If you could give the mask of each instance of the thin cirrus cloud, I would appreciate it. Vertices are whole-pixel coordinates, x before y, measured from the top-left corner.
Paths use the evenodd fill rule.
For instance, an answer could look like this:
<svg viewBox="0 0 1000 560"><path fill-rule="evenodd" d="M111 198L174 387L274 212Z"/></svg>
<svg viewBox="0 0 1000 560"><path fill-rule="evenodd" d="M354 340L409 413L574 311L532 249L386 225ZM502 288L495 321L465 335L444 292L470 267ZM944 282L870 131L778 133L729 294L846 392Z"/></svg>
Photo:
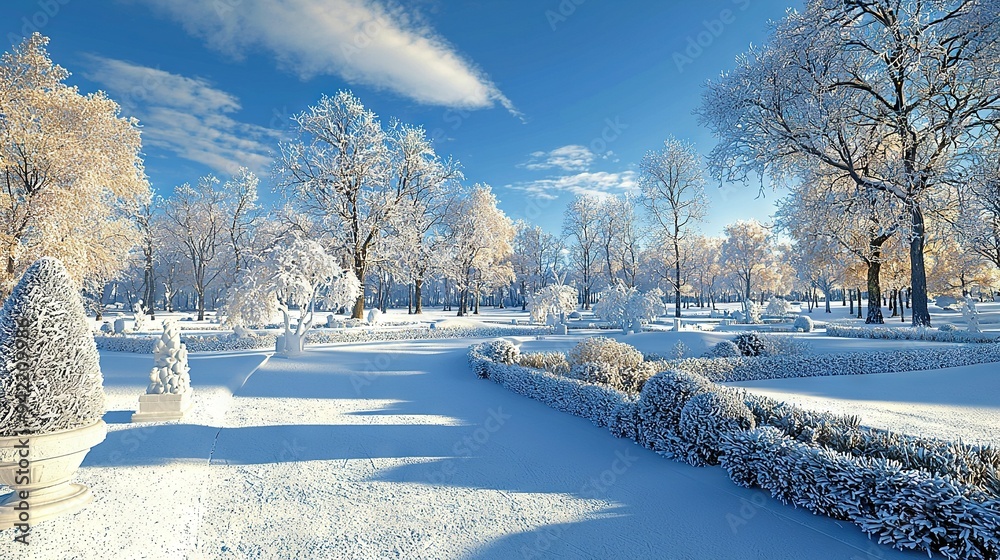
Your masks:
<svg viewBox="0 0 1000 560"><path fill-rule="evenodd" d="M255 48L270 52L282 66L304 78L326 74L340 76L350 83L388 90L424 104L467 109L489 108L497 102L520 119L521 114L484 73L463 57L414 13L396 4L386 5L374 0L243 0L237 3L199 0L138 0L181 23L189 34L203 39L213 48L239 59Z"/></svg>
<svg viewBox="0 0 1000 560"><path fill-rule="evenodd" d="M626 170L620 172L588 171L508 185L508 188L522 191L533 197L545 200L555 199L561 194L568 193L574 195L589 195L601 198L612 196L624 193L632 193L638 188L635 171Z"/></svg>
<svg viewBox="0 0 1000 560"><path fill-rule="evenodd" d="M520 182L506 186L512 189L521 191L532 197L547 200L555 199L562 194L568 193L574 195L591 195L601 198L619 194L635 192L638 188L636 172L632 170L626 170L614 172L602 171L594 171L590 168L597 159L606 159L613 154L609 152L599 156L585 146L577 144L570 144L547 151L537 151L529 154L529 160L516 166L533 171L548 171L552 174L544 178Z"/></svg>
<svg viewBox="0 0 1000 560"><path fill-rule="evenodd" d="M230 175L241 165L256 171L263 171L271 163L273 147L282 136L279 131L238 121L230 116L242 108L237 97L214 87L204 79L187 77L121 60L87 54L85 77L104 86L126 113L137 117L141 124L144 145L164 149L185 159L203 164L217 172Z"/></svg>
<svg viewBox="0 0 1000 560"><path fill-rule="evenodd" d="M538 151L531 153L529 161L519 166L530 170L560 169L566 171L580 171L588 169L592 163L596 159L596 155L587 147L580 145L573 144L560 147L550 151Z"/></svg>

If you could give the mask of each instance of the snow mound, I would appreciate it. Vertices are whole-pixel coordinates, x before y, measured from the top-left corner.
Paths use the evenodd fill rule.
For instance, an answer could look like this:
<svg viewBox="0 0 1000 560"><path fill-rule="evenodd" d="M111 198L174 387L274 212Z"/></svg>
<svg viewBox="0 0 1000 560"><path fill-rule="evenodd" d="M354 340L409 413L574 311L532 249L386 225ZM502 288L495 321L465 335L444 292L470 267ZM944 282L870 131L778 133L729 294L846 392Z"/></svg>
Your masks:
<svg viewBox="0 0 1000 560"><path fill-rule="evenodd" d="M485 328L490 325L478 320L466 318L449 318L451 319L440 320L435 323L435 328Z"/></svg>

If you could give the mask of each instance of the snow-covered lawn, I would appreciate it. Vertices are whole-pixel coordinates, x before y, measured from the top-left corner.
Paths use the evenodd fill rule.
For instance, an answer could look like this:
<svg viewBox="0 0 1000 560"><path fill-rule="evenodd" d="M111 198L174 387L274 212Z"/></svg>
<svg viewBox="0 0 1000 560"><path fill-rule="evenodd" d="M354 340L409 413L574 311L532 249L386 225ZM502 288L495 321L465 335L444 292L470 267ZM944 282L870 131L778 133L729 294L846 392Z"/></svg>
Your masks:
<svg viewBox="0 0 1000 560"><path fill-rule="evenodd" d="M856 527L779 504L760 491L738 488L720 468L693 468L656 455L589 423L475 378L465 360L470 339L336 345L310 349L302 359L286 360L255 352L192 355L190 361L196 408L182 423L145 425L127 424L152 364L152 356L102 353L111 428L107 440L92 450L76 478L93 489L96 501L80 513L35 526L29 548L2 539L1 558L594 558L922 558L875 545ZM628 337L630 343L671 346L670 332ZM552 337L527 344L569 344Z"/></svg>

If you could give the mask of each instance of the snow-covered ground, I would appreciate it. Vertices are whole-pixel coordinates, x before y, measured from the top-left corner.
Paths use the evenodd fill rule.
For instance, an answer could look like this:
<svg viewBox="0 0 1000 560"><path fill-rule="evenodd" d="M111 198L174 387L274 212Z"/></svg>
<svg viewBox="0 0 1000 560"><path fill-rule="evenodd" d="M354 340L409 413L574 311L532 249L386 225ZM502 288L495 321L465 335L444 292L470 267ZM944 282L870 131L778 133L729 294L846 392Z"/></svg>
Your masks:
<svg viewBox="0 0 1000 560"><path fill-rule="evenodd" d="M102 352L110 431L106 440L91 451L75 479L91 487L96 501L81 512L34 526L29 547L0 538L0 558L600 558L796 558L922 558L875 545L858 528L778 503L761 491L738 488L720 468L693 468L656 455L589 423L475 378L465 361L470 339L314 346L301 359L287 360L260 351L191 354L195 409L180 423L136 425L128 422L146 385L153 356ZM1000 378L995 363L962 368L885 375L792 379L739 384L807 407L861 415L864 423L922 435L998 444ZM669 358L681 341L693 357L734 334L728 330L622 334L618 331L574 330L569 336L520 337L522 352L568 350L585 336L604 335ZM939 346L947 343L831 338L819 333L794 333L813 353ZM487 310L468 320L499 324L528 318L521 310ZM420 320L456 321L453 313L429 310ZM402 311L389 312L386 323L401 323L416 319ZM1000 306L983 304L986 327ZM219 329L218 324L190 322L193 328Z"/></svg>
<svg viewBox="0 0 1000 560"><path fill-rule="evenodd" d="M334 346L310 350L303 359L287 360L253 352L191 356L191 374L196 393L195 410L181 423L141 425L127 423L153 362L151 356L103 353L111 430L106 441L92 450L76 478L93 489L97 500L83 511L34 527L30 547L2 540L1 558L693 558L918 558L873 544L858 528L779 504L761 492L735 487L720 468L698 469L664 459L583 420L556 411L473 376L466 363L467 339Z"/></svg>

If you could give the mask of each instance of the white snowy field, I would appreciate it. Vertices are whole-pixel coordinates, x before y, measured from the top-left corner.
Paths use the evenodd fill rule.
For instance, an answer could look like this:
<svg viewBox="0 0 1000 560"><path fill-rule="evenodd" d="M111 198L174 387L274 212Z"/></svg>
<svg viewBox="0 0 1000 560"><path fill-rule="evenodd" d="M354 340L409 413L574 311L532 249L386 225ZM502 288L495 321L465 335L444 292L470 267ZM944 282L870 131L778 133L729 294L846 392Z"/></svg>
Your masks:
<svg viewBox="0 0 1000 560"><path fill-rule="evenodd" d="M312 349L301 359L287 360L256 352L191 355L191 372L197 405L181 423L138 425L127 423L153 362L150 355L102 353L111 430L106 441L91 451L75 479L91 487L97 499L82 512L34 526L29 547L0 539L0 558L172 558L733 558L737 559L922 558L873 544L858 528L778 503L760 491L738 488L720 468L694 468L656 455L589 423L475 378L465 360L471 339L326 346ZM671 345L670 332L629 337L641 345ZM573 334L563 343L553 337L524 344L567 344L582 337Z"/></svg>

